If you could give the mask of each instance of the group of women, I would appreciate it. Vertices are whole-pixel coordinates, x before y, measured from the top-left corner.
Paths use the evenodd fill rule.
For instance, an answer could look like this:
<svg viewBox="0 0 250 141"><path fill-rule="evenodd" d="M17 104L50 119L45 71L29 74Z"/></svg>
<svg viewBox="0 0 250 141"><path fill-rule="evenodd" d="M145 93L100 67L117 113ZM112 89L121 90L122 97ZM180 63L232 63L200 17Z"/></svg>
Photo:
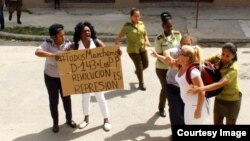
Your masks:
<svg viewBox="0 0 250 141"><path fill-rule="evenodd" d="M199 69L192 69L191 74L192 86L187 81L185 76L189 66L195 63L202 65L203 61L201 53L201 48L197 45L193 45L191 37L187 35L182 35L178 30L173 30L172 15L168 12L164 12L159 16L161 17L163 32L158 35L155 39L154 45L155 49L150 53L153 57L157 58L156 63L156 74L159 79L161 86L158 108L160 117L166 117L165 108L166 101L168 102L169 114L171 125L200 124L205 124L205 120L209 112L209 101L205 97L205 91L209 91L223 87L223 91L219 95L215 97L214 108L214 124L223 124L224 117L226 117L226 124L235 125L239 113L241 101L241 93L238 85L237 48L233 43L224 43L221 54L205 60L211 61L221 73L222 79L218 82L204 86L201 77L201 73ZM97 38L96 33L92 24L88 22L81 22L76 25L73 38L74 42L73 44L69 41L64 39L64 34L63 25L59 24L50 25L49 31L51 38L42 43L40 47L36 50L35 54L40 57L46 57L44 73L44 77L49 96L50 108L53 124L52 128L54 132L59 132L58 121L58 111L57 109L60 92L66 114L66 123L74 129L78 125L72 120L71 103L70 96L63 97L61 85L56 63L56 56L59 52L71 49L77 50L84 49L90 49L98 47L104 47L105 45L102 41ZM116 39L115 44L119 44L123 37L126 36L127 44L127 52L135 67L135 73L139 81L138 89L145 91L146 88L143 76L143 72L148 66L148 57L147 46L151 46L147 34L146 27L141 20L141 14L138 9L132 8L130 14L131 21L124 24ZM99 104L104 119L103 130L108 131L112 128L108 119L110 115L106 101L104 96L104 92L96 92L95 96ZM90 105L89 107L91 93L82 95L84 120L78 126L80 129L86 127L89 123Z"/></svg>
<svg viewBox="0 0 250 141"><path fill-rule="evenodd" d="M166 96L167 96L171 126L176 125L183 125L206 124L206 118L210 112L209 104L212 100L205 97L205 92L223 88L220 94L215 97L213 114L214 116L214 125L222 125L225 117L226 119L226 125L235 125L240 109L242 95L238 83L237 49L236 45L230 42L226 43L222 46L221 54L217 54L211 58L203 59L201 48L197 45L192 45L192 41L191 37L187 35L181 36L179 32L173 30L172 19L171 13L163 12L161 16L162 21L163 33L158 35L155 41L155 51L152 51L151 55L157 58L156 67L157 69L161 68L167 72L166 77L166 82L163 82L159 77L161 84ZM201 76L201 71L198 69L194 69L190 72L191 76L192 86L188 82L186 76L187 71L190 66L194 64L199 64L201 68L205 60L210 61L221 74L221 80L212 84L204 86ZM159 72L155 71L159 74Z"/></svg>

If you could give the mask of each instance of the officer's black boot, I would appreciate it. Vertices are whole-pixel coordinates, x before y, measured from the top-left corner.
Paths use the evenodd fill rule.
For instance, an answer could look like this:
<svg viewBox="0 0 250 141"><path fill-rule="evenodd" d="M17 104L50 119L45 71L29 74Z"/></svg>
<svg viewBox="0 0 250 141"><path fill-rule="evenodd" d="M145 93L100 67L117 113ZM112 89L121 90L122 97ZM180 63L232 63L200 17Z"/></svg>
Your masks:
<svg viewBox="0 0 250 141"><path fill-rule="evenodd" d="M14 13L9 12L9 21L13 20L12 19L12 14Z"/></svg>
<svg viewBox="0 0 250 141"><path fill-rule="evenodd" d="M21 11L17 11L17 22L18 24L22 24L21 20L20 22L21 15Z"/></svg>

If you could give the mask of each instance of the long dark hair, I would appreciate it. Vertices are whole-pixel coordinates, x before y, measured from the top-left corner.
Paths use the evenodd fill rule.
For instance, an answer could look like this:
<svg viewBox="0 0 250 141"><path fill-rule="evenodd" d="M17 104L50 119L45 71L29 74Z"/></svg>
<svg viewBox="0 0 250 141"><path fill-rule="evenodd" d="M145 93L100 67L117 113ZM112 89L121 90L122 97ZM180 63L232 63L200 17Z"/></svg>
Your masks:
<svg viewBox="0 0 250 141"><path fill-rule="evenodd" d="M237 61L237 47L234 43L230 42L225 43L222 47L222 49L226 49L231 52L231 53L235 55L235 58L234 56L233 61Z"/></svg>
<svg viewBox="0 0 250 141"><path fill-rule="evenodd" d="M75 31L73 37L74 45L75 49L78 49L79 48L79 44L78 43L81 39L81 33L84 28L85 27L87 26L90 30L91 34L91 38L94 40L95 40L97 39L96 32L93 25L89 22L87 21L83 22L79 22L75 27Z"/></svg>

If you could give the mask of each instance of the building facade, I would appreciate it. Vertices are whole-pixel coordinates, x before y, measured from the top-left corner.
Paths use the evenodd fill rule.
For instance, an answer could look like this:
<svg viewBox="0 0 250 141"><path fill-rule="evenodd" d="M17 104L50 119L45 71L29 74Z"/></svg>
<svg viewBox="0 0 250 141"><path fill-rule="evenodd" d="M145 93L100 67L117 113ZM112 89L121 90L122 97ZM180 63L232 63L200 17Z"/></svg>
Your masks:
<svg viewBox="0 0 250 141"><path fill-rule="evenodd" d="M149 7L178 6L193 6L198 0L60 0L61 4L61 7L66 8L76 7L76 8L80 7L89 8L118 8L139 7ZM250 6L250 0L199 0L200 1L200 5L216 7L236 7L241 6L246 7ZM23 0L23 7L26 8L44 8L53 7L54 3L54 0Z"/></svg>

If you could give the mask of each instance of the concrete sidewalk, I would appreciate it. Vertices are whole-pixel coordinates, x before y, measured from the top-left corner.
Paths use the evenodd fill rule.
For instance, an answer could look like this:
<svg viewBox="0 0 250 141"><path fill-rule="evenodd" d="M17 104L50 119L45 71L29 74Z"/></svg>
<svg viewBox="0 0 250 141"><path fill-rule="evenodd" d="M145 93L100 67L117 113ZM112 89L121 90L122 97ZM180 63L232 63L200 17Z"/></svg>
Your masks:
<svg viewBox="0 0 250 141"><path fill-rule="evenodd" d="M250 8L208 8L200 7L199 14L198 26L196 29L196 6L192 7L185 7L187 8L176 7L145 8L140 9L142 14L142 21L144 21L147 28L150 41L153 42L156 35L162 31L160 18L159 16L161 12L168 11L172 13L173 17L174 28L182 32L183 34L188 33L196 39L197 39L198 43L205 43L209 44L222 43L226 41L232 41L238 43L243 43L240 45L244 46L244 44L250 43ZM12 21L8 21L8 15L7 11L4 12L5 16L5 23L6 27L21 26L35 26L48 27L54 23L62 23L67 31L73 31L76 24L81 21L91 21L99 34L99 38L107 42L113 42L115 37L119 32L124 23L130 20L129 13L131 9L94 9L78 8L54 10L55 9L44 9L46 8L39 9L28 9L32 14L25 12L23 12L21 17L22 25L17 25L15 15L14 13ZM33 40L40 41L46 37L30 35L19 35L2 32L0 32L0 37L5 38L21 40Z"/></svg>

